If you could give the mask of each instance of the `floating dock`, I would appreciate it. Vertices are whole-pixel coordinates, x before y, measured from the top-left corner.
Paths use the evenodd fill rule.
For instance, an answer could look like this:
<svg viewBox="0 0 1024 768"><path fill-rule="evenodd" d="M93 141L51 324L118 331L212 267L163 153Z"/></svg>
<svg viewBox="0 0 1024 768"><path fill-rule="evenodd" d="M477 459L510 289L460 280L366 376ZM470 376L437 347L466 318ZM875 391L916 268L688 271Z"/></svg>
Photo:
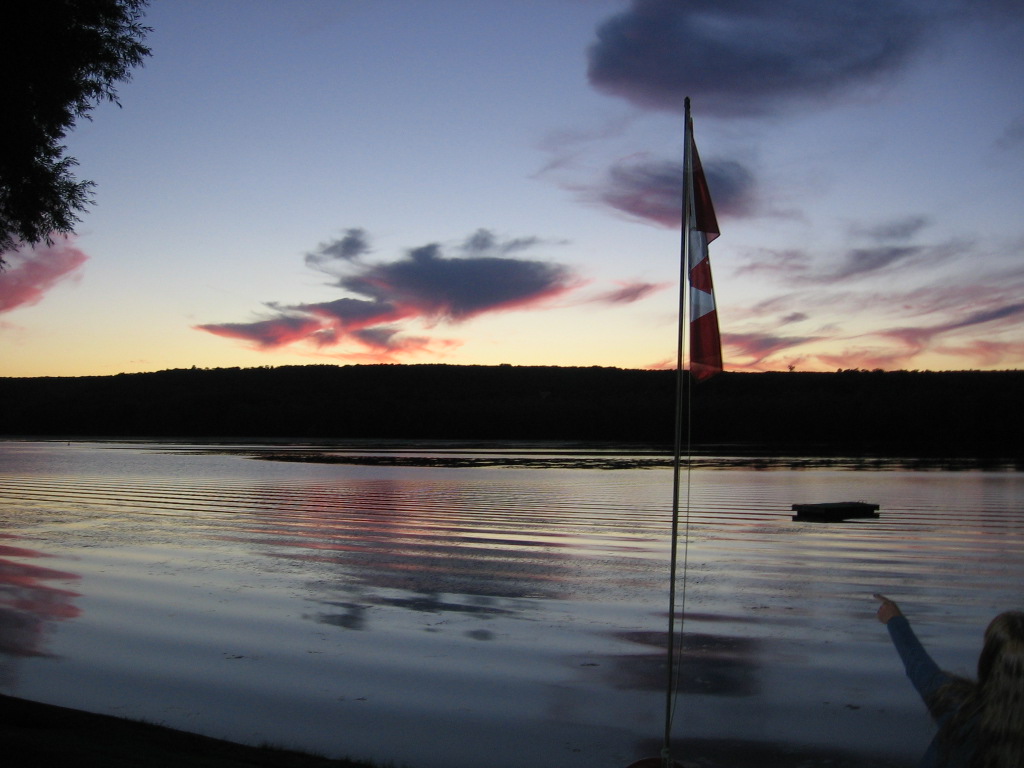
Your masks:
<svg viewBox="0 0 1024 768"><path fill-rule="evenodd" d="M835 502L804 504L793 504L792 508L796 514L792 516L793 521L839 522L851 519L878 518L880 505L859 501L852 502Z"/></svg>

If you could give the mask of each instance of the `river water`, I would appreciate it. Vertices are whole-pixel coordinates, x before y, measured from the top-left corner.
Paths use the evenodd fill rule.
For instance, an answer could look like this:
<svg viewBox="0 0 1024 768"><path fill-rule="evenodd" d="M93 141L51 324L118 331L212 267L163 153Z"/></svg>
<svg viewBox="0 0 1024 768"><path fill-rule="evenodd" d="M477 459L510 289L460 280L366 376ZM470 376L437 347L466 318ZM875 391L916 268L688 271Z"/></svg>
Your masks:
<svg viewBox="0 0 1024 768"><path fill-rule="evenodd" d="M546 451L440 451L435 466L288 462L260 459L266 450L173 444L18 442L0 442L0 691L19 697L134 718L248 743L267 743L420 768L475 766L622 766L659 750L664 724L664 656L672 472L615 453L619 468ZM828 467L793 460L782 464L728 464L691 470L684 526L684 649L673 729L677 757L703 765L913 766L933 731L875 614L874 591L896 598L941 667L971 675L986 622L1001 610L1024 608L1024 474L1019 471ZM792 503L864 499L881 505L881 518L834 524L793 522ZM432 452L392 449L357 453L414 463ZM512 467L499 460L507 455L530 459Z"/></svg>

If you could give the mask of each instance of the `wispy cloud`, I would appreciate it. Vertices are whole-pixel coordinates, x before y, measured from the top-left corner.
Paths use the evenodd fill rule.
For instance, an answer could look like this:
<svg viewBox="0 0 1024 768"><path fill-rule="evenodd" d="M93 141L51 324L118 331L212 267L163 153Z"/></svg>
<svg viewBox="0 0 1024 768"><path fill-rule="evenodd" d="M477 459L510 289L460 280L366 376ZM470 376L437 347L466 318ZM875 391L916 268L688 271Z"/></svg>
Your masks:
<svg viewBox="0 0 1024 768"><path fill-rule="evenodd" d="M893 291L870 294L858 292L819 294L813 291L789 293L761 303L757 312L739 313L744 331L722 334L727 347L729 367L772 371L797 360L813 369L860 368L917 368L922 360L944 356L974 360L979 365L992 367L1018 360L1024 346L1024 303L1019 300L1024 284L1008 275L1003 282L991 283L988 276L976 285L966 281L960 286L918 287L911 291ZM837 326L821 327L805 336L780 335L776 329L787 324L806 324L818 315L847 318L844 324L860 330L846 330ZM803 307L806 311L793 311L779 318L779 312L785 308Z"/></svg>
<svg viewBox="0 0 1024 768"><path fill-rule="evenodd" d="M368 237L364 230L359 228L352 228L346 230L344 235L340 238L320 244L315 250L306 254L306 264L314 269L328 270L339 262L345 263L356 259L365 254L370 252Z"/></svg>
<svg viewBox="0 0 1024 768"><path fill-rule="evenodd" d="M1019 341L1020 331L1024 325L1024 302L1012 302L976 311L966 311L956 320L929 325L890 327L849 340L849 346L840 354L820 354L817 359L830 366L850 368L897 368L916 367L916 361L926 354L945 356L971 360L978 366L994 367L1019 358L1024 351L1024 341ZM1000 334L1014 337L1009 340L999 338Z"/></svg>
<svg viewBox="0 0 1024 768"><path fill-rule="evenodd" d="M943 242L926 244L882 245L850 248L842 253L837 264L833 267L825 266L805 276L807 281L819 284L840 283L855 279L878 275L888 278L896 271L916 271L921 274L932 273L945 263L974 254L975 248L970 242L958 240L950 240Z"/></svg>
<svg viewBox="0 0 1024 768"><path fill-rule="evenodd" d="M997 139L995 143L997 148L1001 150L1008 151L1019 148L1024 142L1024 115L1019 115L1007 125L1003 132Z"/></svg>
<svg viewBox="0 0 1024 768"><path fill-rule="evenodd" d="M803 321L808 319L808 315L802 312L792 312L779 319L779 323L784 325Z"/></svg>
<svg viewBox="0 0 1024 768"><path fill-rule="evenodd" d="M982 324L991 323L1004 320L1011 320L1016 321L1024 316L1024 302L1013 303L975 312L962 319L948 323L940 327L942 332L956 330Z"/></svg>
<svg viewBox="0 0 1024 768"><path fill-rule="evenodd" d="M615 304L629 304L645 298L654 293L669 287L669 283L634 282L625 284L617 288L594 297L591 301L598 303Z"/></svg>
<svg viewBox="0 0 1024 768"><path fill-rule="evenodd" d="M722 333L722 343L730 361L730 367L756 367L770 357L789 351L819 339L812 336L781 336L770 333L748 332L750 333Z"/></svg>
<svg viewBox="0 0 1024 768"><path fill-rule="evenodd" d="M72 245L73 239L58 235L51 245L25 246L4 255L7 265L0 273L0 313L36 304L56 285L75 276L77 271L88 258L85 253Z"/></svg>
<svg viewBox="0 0 1024 768"><path fill-rule="evenodd" d="M803 250L794 248L782 250L762 249L741 258L733 271L737 275L763 273L785 279L806 275L811 268L813 259L810 254Z"/></svg>
<svg viewBox="0 0 1024 768"><path fill-rule="evenodd" d="M458 248L463 252L473 256L484 257L505 256L523 251L546 244L540 237L521 237L502 240L492 231L482 227L468 237Z"/></svg>
<svg viewBox="0 0 1024 768"><path fill-rule="evenodd" d="M880 335L899 341L907 347L920 351L935 337L985 324L991 330L1001 325L1012 326L1020 325L1024 319L1024 302L1013 302L975 311L969 312L957 319L948 322L925 326L911 327L895 327L881 331Z"/></svg>
<svg viewBox="0 0 1024 768"><path fill-rule="evenodd" d="M879 242L901 242L911 239L930 224L929 217L920 214L869 223L858 222L851 225L850 230L853 236Z"/></svg>
<svg viewBox="0 0 1024 768"><path fill-rule="evenodd" d="M926 235L929 219L918 214L894 219L854 223L848 227L848 238L857 243L837 253L812 255L804 251L764 252L748 256L735 275L753 274L759 279L761 299L747 308L729 308L735 366L762 370L777 369L796 360L813 369L858 368L915 368L948 356L990 367L1017 361L1024 332L1024 269L1006 258L1021 248L1019 243L994 248L967 240L926 244L915 242ZM782 325L807 334L804 338L778 333ZM771 282L780 285L778 294L763 296Z"/></svg>
<svg viewBox="0 0 1024 768"><path fill-rule="evenodd" d="M813 369L834 369L897 370L915 368L914 359L918 353L917 351L907 351L885 347L874 347L852 346L838 352L821 353L805 358L803 362L810 362Z"/></svg>
<svg viewBox="0 0 1024 768"><path fill-rule="evenodd" d="M992 341L985 339L975 339L963 344L944 344L939 348L942 353L957 358L964 358L973 362L976 366L990 368L1006 365L1007 361L1019 360L1024 358L1024 341Z"/></svg>
<svg viewBox="0 0 1024 768"><path fill-rule="evenodd" d="M903 262L921 253L921 246L885 246L873 248L856 248L846 252L842 264L833 272L818 279L829 281L845 280L851 277L864 275L882 270L898 263Z"/></svg>
<svg viewBox="0 0 1024 768"><path fill-rule="evenodd" d="M971 253L974 247L970 242L957 240L934 243L913 242L929 223L927 217L915 215L902 218L868 223L855 223L849 227L848 247L814 254L799 248L780 250L761 249L739 258L733 273L737 276L755 274L785 282L789 285L808 284L820 285L835 284L851 285L851 281L876 275L887 275L895 270L934 270L943 263Z"/></svg>
<svg viewBox="0 0 1024 768"><path fill-rule="evenodd" d="M552 262L513 257L509 255L539 247L544 241L534 237L503 239L483 228L449 249L463 255L449 257L441 244L433 243L408 250L403 256L390 261L367 262L362 256L370 252L367 234L361 229L348 229L342 238L322 245L306 257L307 265L335 276L334 286L350 294L328 302L289 304L274 301L264 304L273 316L245 323L215 323L196 326L198 330L250 342L258 349L274 349L301 342L319 350L341 349L338 355L362 359L384 359L447 348L459 342L409 334L404 324L414 322L431 326L441 322L458 323L486 313L540 307L553 298L573 290L580 281L569 267Z"/></svg>

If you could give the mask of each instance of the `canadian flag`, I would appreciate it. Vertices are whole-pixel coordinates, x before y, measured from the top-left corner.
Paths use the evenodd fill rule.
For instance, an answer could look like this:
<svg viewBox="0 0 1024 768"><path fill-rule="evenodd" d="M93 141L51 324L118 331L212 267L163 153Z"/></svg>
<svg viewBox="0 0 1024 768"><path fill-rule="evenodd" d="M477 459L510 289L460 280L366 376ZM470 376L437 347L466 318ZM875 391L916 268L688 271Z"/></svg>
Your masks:
<svg viewBox="0 0 1024 768"><path fill-rule="evenodd" d="M720 336L710 263L708 257L708 244L719 236L720 232L707 184L693 137L691 124L688 159L691 172L686 174L690 203L687 207L687 227L689 243L688 256L690 344L690 370L696 381L704 380L723 370Z"/></svg>

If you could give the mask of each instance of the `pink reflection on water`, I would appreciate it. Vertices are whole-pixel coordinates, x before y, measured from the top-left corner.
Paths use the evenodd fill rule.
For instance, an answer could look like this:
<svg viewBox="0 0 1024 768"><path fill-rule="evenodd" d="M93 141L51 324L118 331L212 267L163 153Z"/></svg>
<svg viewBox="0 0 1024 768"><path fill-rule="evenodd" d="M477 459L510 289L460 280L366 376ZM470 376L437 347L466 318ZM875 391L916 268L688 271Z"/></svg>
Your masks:
<svg viewBox="0 0 1024 768"><path fill-rule="evenodd" d="M0 656L18 658L47 656L44 646L46 629L49 622L76 618L81 610L72 603L79 593L49 585L50 581L65 581L77 579L78 575L24 563L14 559L46 557L43 553L20 547L0 545ZM4 663L0 668L0 679L8 679L13 672ZM2 540L16 537L0 534Z"/></svg>
<svg viewBox="0 0 1024 768"><path fill-rule="evenodd" d="M513 520L462 489L411 496L407 484L381 481L352 486L290 488L285 499L273 490L254 493L252 519L228 533L214 533L215 539L249 544L268 557L327 566L329 570L319 584L327 605L351 607L354 598L362 605L387 605L421 611L480 611L480 606L463 601L532 597L559 598L573 567L566 562L569 537L546 520L533 523L520 517ZM363 622L328 614L319 620L351 628L364 628ZM410 599L397 599L392 594L378 594L378 590L412 592ZM436 598L443 593L461 596L457 604Z"/></svg>

